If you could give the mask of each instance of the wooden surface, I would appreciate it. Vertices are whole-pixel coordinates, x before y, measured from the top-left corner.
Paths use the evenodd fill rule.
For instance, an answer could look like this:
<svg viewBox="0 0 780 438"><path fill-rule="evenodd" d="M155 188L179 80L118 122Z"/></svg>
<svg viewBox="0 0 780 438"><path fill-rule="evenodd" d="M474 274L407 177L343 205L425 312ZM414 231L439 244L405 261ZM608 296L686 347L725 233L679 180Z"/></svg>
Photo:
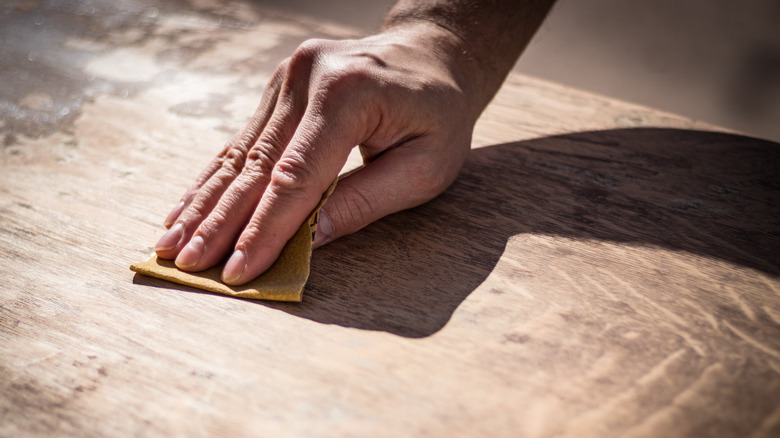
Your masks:
<svg viewBox="0 0 780 438"><path fill-rule="evenodd" d="M477 126L471 158L453 187L430 204L392 216L315 252L303 304L280 304L245 301L195 291L130 273L128 265L145 258L162 230L162 219L201 168L250 114L273 67L305 38L350 36L350 30L272 15L247 2L158 2L146 1L80 3L15 1L0 6L0 112L4 144L0 148L0 436L302 436L538 437L779 436L780 424L780 145L728 133L684 119L522 76L512 76Z"/></svg>

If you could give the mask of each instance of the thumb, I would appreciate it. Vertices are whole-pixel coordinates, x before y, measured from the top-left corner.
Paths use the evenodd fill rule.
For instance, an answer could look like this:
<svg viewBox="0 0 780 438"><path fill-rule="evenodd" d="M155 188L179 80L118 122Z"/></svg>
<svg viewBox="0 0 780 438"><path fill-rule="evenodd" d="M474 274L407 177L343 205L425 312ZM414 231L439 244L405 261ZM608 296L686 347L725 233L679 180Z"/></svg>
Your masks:
<svg viewBox="0 0 780 438"><path fill-rule="evenodd" d="M420 205L434 198L442 192L453 182L468 154L468 149L459 148L465 153L450 152L443 157L438 154L432 154L432 149L412 142L403 146L389 150L362 168L347 175L339 181L333 193L321 209L313 246L317 248L345 235L355 232L384 216Z"/></svg>

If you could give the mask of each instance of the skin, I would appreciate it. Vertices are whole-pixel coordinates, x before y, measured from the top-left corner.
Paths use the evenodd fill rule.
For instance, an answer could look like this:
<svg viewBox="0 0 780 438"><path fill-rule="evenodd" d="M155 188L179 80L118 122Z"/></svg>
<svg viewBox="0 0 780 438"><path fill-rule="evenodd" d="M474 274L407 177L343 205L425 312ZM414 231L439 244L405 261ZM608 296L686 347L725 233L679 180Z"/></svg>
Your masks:
<svg viewBox="0 0 780 438"><path fill-rule="evenodd" d="M468 155L474 125L554 2L547 0L401 0L388 14L382 32L359 40L308 40L277 68L249 124L231 139L186 192L178 206L164 220L168 230L154 247L159 257L174 260L181 270L198 271L211 267L230 255L221 277L229 285L245 284L266 270L276 260L282 248L319 201L321 195L338 175L352 148L359 146L365 165L342 179L321 211L314 247L356 231L386 215L422 204L444 191L454 180Z"/></svg>

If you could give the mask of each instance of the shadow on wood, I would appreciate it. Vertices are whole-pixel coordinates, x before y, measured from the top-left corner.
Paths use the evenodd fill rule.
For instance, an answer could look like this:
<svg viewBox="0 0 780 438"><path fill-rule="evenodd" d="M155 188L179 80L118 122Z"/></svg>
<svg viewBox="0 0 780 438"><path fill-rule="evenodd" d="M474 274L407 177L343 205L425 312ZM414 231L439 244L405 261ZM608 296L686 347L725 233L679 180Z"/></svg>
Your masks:
<svg viewBox="0 0 780 438"><path fill-rule="evenodd" d="M653 246L719 259L778 276L780 268L780 144L729 134L654 128L645 128L577 133L474 149L458 180L444 194L427 204L389 217L316 251L303 303L262 303L294 315L322 323L387 332L406 337L426 337L440 330L463 300L487 278L500 258L510 237L526 233Z"/></svg>

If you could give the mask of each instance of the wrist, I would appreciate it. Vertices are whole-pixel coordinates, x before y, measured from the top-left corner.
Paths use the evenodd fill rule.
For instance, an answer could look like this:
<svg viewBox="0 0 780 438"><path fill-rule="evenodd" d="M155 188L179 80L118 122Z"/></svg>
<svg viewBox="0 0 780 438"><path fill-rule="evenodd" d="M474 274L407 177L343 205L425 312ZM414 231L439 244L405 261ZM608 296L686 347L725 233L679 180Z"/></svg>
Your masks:
<svg viewBox="0 0 780 438"><path fill-rule="evenodd" d="M455 38L450 46L452 67L461 71L462 80L472 81L482 108L490 101L555 2L554 0L400 0L387 15L384 26L385 30L418 25L422 28L437 28Z"/></svg>

